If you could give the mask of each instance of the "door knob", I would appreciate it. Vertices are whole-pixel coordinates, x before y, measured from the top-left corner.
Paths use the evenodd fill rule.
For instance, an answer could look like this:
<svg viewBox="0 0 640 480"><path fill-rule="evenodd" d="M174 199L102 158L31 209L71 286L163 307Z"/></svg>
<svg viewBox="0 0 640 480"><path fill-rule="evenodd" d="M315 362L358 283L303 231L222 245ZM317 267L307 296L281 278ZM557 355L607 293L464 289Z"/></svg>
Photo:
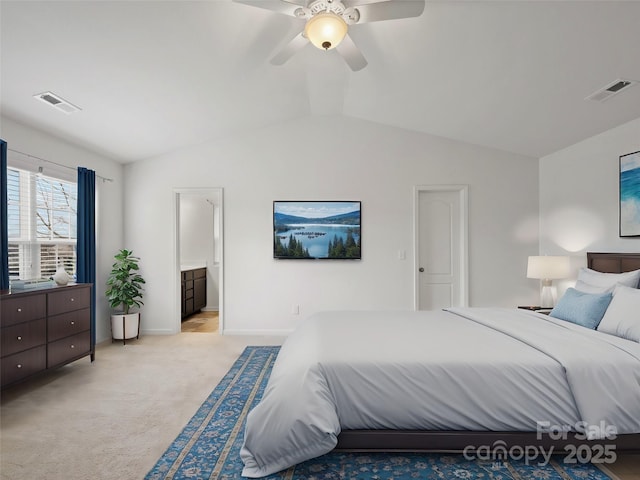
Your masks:
<svg viewBox="0 0 640 480"><path fill-rule="evenodd" d="M424 268L422 267L420 267L419 270L419 272L422 272L420 273L424 272Z"/></svg>

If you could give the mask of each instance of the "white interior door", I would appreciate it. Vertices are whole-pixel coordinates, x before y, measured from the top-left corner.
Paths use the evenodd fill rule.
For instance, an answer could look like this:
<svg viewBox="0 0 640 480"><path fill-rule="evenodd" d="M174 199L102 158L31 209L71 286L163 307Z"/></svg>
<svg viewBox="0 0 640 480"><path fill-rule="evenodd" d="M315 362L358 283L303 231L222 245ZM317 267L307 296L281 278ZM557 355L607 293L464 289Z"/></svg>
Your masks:
<svg viewBox="0 0 640 480"><path fill-rule="evenodd" d="M428 186L416 188L416 310L429 310L457 306L464 306L468 305L467 282L467 186Z"/></svg>

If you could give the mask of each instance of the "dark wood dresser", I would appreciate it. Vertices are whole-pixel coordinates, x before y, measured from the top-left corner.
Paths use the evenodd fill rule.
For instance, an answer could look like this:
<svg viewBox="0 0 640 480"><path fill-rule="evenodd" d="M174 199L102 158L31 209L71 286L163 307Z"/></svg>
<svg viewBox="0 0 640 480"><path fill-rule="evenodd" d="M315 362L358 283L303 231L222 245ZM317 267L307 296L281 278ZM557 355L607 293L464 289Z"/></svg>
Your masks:
<svg viewBox="0 0 640 480"><path fill-rule="evenodd" d="M183 319L188 316L199 311L206 306L206 268L197 268L195 269L182 270L181 275L182 297L182 302L181 315Z"/></svg>
<svg viewBox="0 0 640 480"><path fill-rule="evenodd" d="M92 329L90 312L92 284L73 284L42 289L5 293L0 296L1 374L0 384L4 387L46 370L64 365L88 355L95 360L95 347L92 342Z"/></svg>

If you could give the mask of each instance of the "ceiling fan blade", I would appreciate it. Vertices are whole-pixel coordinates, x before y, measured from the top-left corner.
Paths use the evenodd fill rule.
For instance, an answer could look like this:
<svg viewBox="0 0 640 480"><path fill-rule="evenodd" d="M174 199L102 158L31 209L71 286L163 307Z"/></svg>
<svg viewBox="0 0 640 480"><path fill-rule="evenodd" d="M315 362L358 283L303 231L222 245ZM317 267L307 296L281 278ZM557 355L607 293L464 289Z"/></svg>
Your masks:
<svg viewBox="0 0 640 480"><path fill-rule="evenodd" d="M289 42L271 59L270 63L274 65L281 65L283 64L296 53L309 43L308 39L304 37L302 33L299 33Z"/></svg>
<svg viewBox="0 0 640 480"><path fill-rule="evenodd" d="M425 7L425 0L385 0L381 2L360 4L355 0L351 6L356 7L360 14L359 23L364 23L421 16Z"/></svg>
<svg viewBox="0 0 640 480"><path fill-rule="evenodd" d="M295 16L295 11L300 8L306 6L306 0L231 0L234 2L264 9L288 15Z"/></svg>
<svg viewBox="0 0 640 480"><path fill-rule="evenodd" d="M368 62L348 34L347 34L337 47L335 47L338 52L344 59L349 66L354 71L358 71L365 67Z"/></svg>

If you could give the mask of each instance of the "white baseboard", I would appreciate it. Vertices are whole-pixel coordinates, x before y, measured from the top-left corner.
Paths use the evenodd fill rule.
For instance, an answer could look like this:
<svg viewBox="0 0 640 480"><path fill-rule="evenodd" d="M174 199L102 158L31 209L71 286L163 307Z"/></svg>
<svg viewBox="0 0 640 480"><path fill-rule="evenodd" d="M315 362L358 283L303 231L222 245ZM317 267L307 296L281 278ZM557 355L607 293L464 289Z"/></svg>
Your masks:
<svg viewBox="0 0 640 480"><path fill-rule="evenodd" d="M207 306L203 308L202 307L201 311L210 312L219 312L219 307L217 306Z"/></svg>
<svg viewBox="0 0 640 480"><path fill-rule="evenodd" d="M149 330L140 330L140 338L144 335L151 335L149 336L158 335L173 335L176 333L167 329L153 329ZM108 336L104 338L96 338L96 345L117 342L122 342L122 339L116 340L112 339L111 336ZM126 339L129 340L136 340L135 337L132 339Z"/></svg>
<svg viewBox="0 0 640 480"><path fill-rule="evenodd" d="M226 329L221 332L222 335L230 335L245 336L249 335L256 336L287 336L293 332L293 329L264 330L238 329Z"/></svg>
<svg viewBox="0 0 640 480"><path fill-rule="evenodd" d="M145 329L140 331L140 336L147 335L173 335L177 333L172 330L166 329Z"/></svg>
<svg viewBox="0 0 640 480"><path fill-rule="evenodd" d="M226 329L220 333L221 335L234 336L274 336L285 337L292 333L293 329L262 330L241 329ZM168 329L149 329L140 331L140 336L147 335L153 336L156 335L174 335L177 333ZM98 340L99 343L110 341L110 337L102 340Z"/></svg>

